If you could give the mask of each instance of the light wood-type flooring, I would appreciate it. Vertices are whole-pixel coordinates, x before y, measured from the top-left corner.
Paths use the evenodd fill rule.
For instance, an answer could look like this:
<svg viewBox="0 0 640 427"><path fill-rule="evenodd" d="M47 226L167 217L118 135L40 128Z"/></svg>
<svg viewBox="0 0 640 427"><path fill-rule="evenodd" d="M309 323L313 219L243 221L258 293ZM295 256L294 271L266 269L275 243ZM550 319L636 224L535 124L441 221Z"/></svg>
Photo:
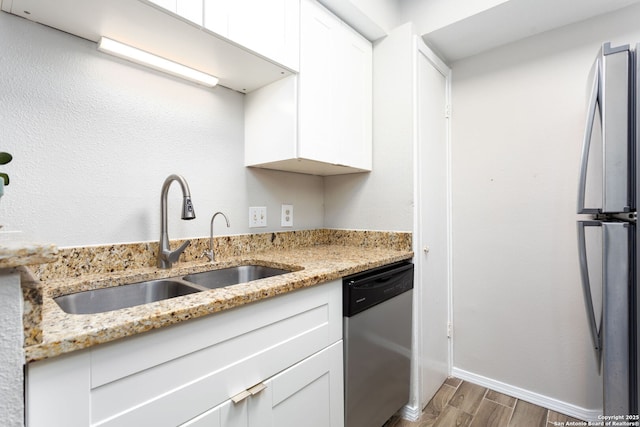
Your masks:
<svg viewBox="0 0 640 427"><path fill-rule="evenodd" d="M578 420L538 406L456 378L448 378L425 408L419 420L414 422L403 420L396 416L392 417L383 427L550 427L566 425L567 421L577 422Z"/></svg>

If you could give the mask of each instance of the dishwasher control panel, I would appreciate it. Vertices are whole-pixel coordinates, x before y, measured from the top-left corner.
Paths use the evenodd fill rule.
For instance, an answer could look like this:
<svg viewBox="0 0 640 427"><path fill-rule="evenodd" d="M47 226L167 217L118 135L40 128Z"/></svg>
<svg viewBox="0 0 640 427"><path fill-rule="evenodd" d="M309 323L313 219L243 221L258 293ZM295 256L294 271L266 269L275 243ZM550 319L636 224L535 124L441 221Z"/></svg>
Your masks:
<svg viewBox="0 0 640 427"><path fill-rule="evenodd" d="M414 266L411 262L400 262L359 273L343 278L343 316L350 317L378 304L403 293L413 288Z"/></svg>

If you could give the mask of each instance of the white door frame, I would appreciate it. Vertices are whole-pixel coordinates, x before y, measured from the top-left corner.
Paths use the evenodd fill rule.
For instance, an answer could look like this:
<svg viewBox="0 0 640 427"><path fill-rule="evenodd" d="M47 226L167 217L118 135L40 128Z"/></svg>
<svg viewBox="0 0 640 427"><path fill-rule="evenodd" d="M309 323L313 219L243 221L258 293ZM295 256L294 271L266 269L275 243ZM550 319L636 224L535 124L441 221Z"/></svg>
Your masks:
<svg viewBox="0 0 640 427"><path fill-rule="evenodd" d="M419 198L422 191L422 170L419 142L420 138L419 131L419 104L420 98L418 81L419 61L421 56L427 59L432 66L444 76L446 104L443 116L447 118L446 129L446 187L447 200L446 204L447 266L447 324L441 326L448 329L448 342L447 375L451 374L453 364L452 315L452 235L451 160L451 69L430 49L426 45L420 36L414 36L414 46L413 85L414 89L413 100L414 127L413 131L414 185L414 227L413 240L414 260L416 271L415 277L419 284L424 280L425 274L422 263L426 242L422 242L422 233L424 226ZM423 382L421 355L429 349L424 349L423 326L429 319L428 314L422 305L422 286L417 286L414 290L414 340L413 359L414 363L412 393L413 393L411 413L405 410L405 416L412 419L416 419L432 396L427 396Z"/></svg>

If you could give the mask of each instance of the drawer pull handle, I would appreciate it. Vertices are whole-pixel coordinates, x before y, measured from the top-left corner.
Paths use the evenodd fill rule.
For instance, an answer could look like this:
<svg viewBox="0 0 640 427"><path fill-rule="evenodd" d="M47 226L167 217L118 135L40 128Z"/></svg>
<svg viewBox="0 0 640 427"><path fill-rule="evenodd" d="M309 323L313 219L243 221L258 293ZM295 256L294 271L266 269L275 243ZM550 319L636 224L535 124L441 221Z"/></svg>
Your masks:
<svg viewBox="0 0 640 427"><path fill-rule="evenodd" d="M235 403L233 404L237 404L249 397L257 394L264 390L267 386L263 383L259 383L245 390L230 398Z"/></svg>
<svg viewBox="0 0 640 427"><path fill-rule="evenodd" d="M247 390L243 390L243 391L232 397L231 398L234 404L237 404L246 399L246 398L251 396L251 393Z"/></svg>
<svg viewBox="0 0 640 427"><path fill-rule="evenodd" d="M259 393L265 389L266 387L267 386L263 383L260 383L248 389L248 392L253 396Z"/></svg>

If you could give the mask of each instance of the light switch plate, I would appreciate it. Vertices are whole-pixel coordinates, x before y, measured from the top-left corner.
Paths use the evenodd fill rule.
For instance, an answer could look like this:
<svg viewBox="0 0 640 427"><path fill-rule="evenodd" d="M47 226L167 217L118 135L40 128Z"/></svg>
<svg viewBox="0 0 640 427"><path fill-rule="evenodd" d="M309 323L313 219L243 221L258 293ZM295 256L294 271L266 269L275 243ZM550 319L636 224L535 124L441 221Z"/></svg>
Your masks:
<svg viewBox="0 0 640 427"><path fill-rule="evenodd" d="M293 205L284 204L282 205L281 222L281 226L284 227L293 227Z"/></svg>
<svg viewBox="0 0 640 427"><path fill-rule="evenodd" d="M249 207L249 228L266 227L267 225L267 207Z"/></svg>

